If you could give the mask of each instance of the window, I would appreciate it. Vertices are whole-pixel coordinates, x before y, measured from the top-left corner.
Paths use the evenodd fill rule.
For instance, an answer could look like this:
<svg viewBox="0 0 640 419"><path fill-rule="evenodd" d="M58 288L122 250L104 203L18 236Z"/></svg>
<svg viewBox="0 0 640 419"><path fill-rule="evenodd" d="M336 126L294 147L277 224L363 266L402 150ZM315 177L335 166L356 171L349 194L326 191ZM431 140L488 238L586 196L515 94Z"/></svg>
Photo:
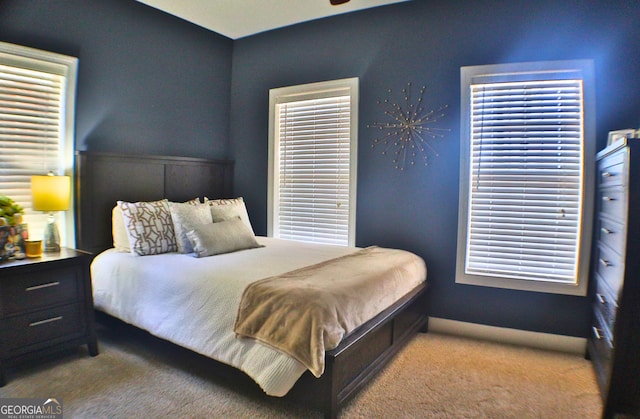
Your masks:
<svg viewBox="0 0 640 419"><path fill-rule="evenodd" d="M74 111L77 59L57 54L0 42L0 146L3 155L0 161L0 194L7 195L25 208L24 222L28 224L30 238L43 238L47 215L32 211L30 181L32 175L43 175L51 171L59 175L73 175ZM62 244L68 246L74 246L74 217L72 210L57 215Z"/></svg>
<svg viewBox="0 0 640 419"><path fill-rule="evenodd" d="M270 89L268 235L279 238L327 244L355 245L355 215L357 136L358 78L347 79L274 89Z"/></svg>
<svg viewBox="0 0 640 419"><path fill-rule="evenodd" d="M461 71L462 112L461 143L461 173L458 250L456 277L457 283L586 296L591 234L595 145L594 130L594 103L592 62L587 60L464 67Z"/></svg>

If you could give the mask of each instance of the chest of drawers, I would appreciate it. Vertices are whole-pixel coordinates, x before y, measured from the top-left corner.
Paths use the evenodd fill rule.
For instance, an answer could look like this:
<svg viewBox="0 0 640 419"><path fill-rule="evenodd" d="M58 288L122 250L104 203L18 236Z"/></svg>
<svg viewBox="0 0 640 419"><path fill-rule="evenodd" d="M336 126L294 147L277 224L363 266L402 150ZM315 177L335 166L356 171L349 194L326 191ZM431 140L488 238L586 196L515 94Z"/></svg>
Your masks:
<svg viewBox="0 0 640 419"><path fill-rule="evenodd" d="M640 415L640 140L628 140L608 147L598 154L596 225L594 247L594 264L592 268L592 284L596 289L593 307L593 321L592 334L588 341L588 349L604 401L603 418L612 418L619 414Z"/></svg>
<svg viewBox="0 0 640 419"><path fill-rule="evenodd" d="M0 386L5 384L5 369L10 364L37 357L47 351L53 351L72 345L87 344L90 355L95 356L98 352L93 320L93 302L89 271L90 254L70 249L62 249L60 253L46 254L41 258L4 262L0 265Z"/></svg>

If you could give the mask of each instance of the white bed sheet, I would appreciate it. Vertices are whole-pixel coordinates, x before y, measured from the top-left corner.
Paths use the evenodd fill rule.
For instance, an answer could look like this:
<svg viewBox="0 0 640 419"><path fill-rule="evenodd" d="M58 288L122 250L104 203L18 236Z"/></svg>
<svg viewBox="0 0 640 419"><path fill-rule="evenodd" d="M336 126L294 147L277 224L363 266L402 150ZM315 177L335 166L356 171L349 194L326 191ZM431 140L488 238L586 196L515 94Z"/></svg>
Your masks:
<svg viewBox="0 0 640 419"><path fill-rule="evenodd" d="M204 258L196 258L191 255L173 253L140 257L110 249L98 255L91 266L94 300L96 308L159 337L244 371L270 396L284 396L306 370L301 363L285 354L251 339L236 339L233 327L242 294L248 283L354 252L356 248L310 244L263 237L256 238L264 247Z"/></svg>

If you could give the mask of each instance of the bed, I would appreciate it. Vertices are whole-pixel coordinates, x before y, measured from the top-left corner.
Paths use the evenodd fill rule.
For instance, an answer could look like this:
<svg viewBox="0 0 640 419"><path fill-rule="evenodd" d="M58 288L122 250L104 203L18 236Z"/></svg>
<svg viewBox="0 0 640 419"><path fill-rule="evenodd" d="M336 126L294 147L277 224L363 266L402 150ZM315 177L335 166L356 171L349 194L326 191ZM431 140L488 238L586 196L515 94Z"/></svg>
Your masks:
<svg viewBox="0 0 640 419"><path fill-rule="evenodd" d="M269 396L284 396L323 411L326 417L336 417L340 406L368 382L417 331L427 329L427 286L418 260L408 252L373 247L362 249L294 243L266 237L255 237L256 245L241 251L200 258L171 252L140 257L113 249L112 228L113 207L118 200L131 202L167 199L173 202L185 202L197 197L232 198L233 163L228 161L154 156L126 156L114 154L79 152L77 156L77 246L97 255L92 266L94 297L97 309L169 341L236 368L239 374L248 374ZM398 294L341 333L334 347L327 348L317 367L288 352L289 346L278 349L255 337L239 334L237 326L241 318L238 306L247 299L246 292L255 284L270 283L264 279L276 278L281 285L283 276L292 273L309 275L308 270L320 266L342 272L344 263L358 261L357 266L363 265L359 259L381 251L392 251L400 259L408 258L415 268L410 277L420 277L402 288L394 286L382 294ZM204 305L219 307L221 313L217 320L197 314ZM223 298L221 291L202 292L203 287L219 286L229 284ZM249 266L249 270L239 271L239 266ZM215 337L202 330L216 331ZM216 280L212 280L210 272L216 272ZM185 317L192 320L185 325Z"/></svg>

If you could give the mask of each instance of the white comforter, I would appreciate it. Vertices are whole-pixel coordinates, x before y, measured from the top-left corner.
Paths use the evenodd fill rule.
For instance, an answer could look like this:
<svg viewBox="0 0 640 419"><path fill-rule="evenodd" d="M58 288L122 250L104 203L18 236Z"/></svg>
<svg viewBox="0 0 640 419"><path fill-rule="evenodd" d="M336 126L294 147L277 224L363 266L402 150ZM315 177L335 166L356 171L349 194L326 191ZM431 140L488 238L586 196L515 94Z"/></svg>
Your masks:
<svg viewBox="0 0 640 419"><path fill-rule="evenodd" d="M303 365L291 357L251 339L237 339L233 327L242 294L248 283L354 252L356 248L308 244L263 237L257 237L258 241L266 247L203 258L174 253L141 257L109 249L96 257L91 267L95 308L169 341L242 370L254 380L269 396L284 396L306 369Z"/></svg>

